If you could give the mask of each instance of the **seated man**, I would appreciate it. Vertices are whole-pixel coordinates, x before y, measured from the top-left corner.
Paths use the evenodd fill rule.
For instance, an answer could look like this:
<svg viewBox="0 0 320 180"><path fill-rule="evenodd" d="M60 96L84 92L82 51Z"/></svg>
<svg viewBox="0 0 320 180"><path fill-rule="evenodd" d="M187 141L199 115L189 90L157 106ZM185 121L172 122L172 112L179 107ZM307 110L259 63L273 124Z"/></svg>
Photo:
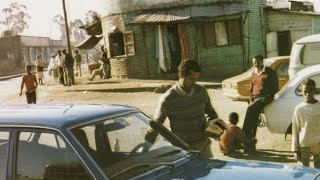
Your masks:
<svg viewBox="0 0 320 180"><path fill-rule="evenodd" d="M221 151L224 155L228 155L229 154L235 150L244 147L245 151L250 151L254 146L256 142L256 139L249 140L245 135L241 129L237 126L236 125L238 122L238 114L234 112L231 112L229 116L229 121L230 123L227 128L221 136L220 138L219 147Z"/></svg>
<svg viewBox="0 0 320 180"><path fill-rule="evenodd" d="M96 75L100 75L101 80L103 77L103 63L104 62L100 61L97 63L99 64L99 68L98 69L94 69L90 75L89 74L88 80L92 81L95 77Z"/></svg>

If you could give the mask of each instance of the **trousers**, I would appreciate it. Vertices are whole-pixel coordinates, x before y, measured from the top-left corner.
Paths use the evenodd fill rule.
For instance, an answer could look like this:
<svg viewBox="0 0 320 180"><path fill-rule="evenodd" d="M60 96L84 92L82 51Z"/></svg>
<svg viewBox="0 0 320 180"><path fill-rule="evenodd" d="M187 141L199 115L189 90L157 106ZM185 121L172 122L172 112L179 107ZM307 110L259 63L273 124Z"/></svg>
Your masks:
<svg viewBox="0 0 320 180"><path fill-rule="evenodd" d="M271 102L272 102L273 98L274 97L266 96L258 96L260 97L255 97L252 103L248 106L245 117L243 127L242 129L248 139L250 139L255 138L258 124L259 116L265 106Z"/></svg>

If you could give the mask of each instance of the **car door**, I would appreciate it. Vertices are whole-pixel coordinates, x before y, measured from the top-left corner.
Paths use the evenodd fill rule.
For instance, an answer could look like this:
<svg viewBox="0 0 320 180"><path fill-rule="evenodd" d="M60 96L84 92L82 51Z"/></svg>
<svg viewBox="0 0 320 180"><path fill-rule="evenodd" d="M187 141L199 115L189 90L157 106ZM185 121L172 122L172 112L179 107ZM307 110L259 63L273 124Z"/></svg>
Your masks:
<svg viewBox="0 0 320 180"><path fill-rule="evenodd" d="M9 137L10 133L9 129L0 128L0 180L5 180L9 178L7 175L8 167L10 167L9 154Z"/></svg>
<svg viewBox="0 0 320 180"><path fill-rule="evenodd" d="M287 131L292 121L292 118L295 106L304 101L304 99L302 93L302 87L301 85L303 81L309 78L314 80L316 83L316 91L315 98L319 100L320 100L320 72L315 73L317 74L313 74L305 75L304 77L299 80L295 81L295 83L292 83L288 86L286 86L286 93L284 93L279 97L275 98L271 103L264 108L264 113L267 121L267 125L270 132L275 133L285 134Z"/></svg>
<svg viewBox="0 0 320 180"><path fill-rule="evenodd" d="M12 130L10 135L4 131L0 131L0 149L1 157L0 168L0 180L5 179L25 180L50 179L94 179L83 162L80 159L78 155L61 134L55 131L42 129L18 128L13 130ZM7 156L1 156L6 153L5 149L6 137L12 137L12 142L13 146L10 146L9 151L10 151L8 159L12 159L13 163L11 164L7 160L1 161ZM3 169L4 162L10 165ZM7 174L1 172L7 172Z"/></svg>

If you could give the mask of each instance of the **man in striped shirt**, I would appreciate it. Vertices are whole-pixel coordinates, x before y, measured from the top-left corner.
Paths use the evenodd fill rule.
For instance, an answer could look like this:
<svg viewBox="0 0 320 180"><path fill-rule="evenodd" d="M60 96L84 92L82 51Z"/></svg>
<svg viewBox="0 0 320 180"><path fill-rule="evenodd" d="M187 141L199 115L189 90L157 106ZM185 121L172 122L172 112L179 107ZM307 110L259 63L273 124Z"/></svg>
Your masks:
<svg viewBox="0 0 320 180"><path fill-rule="evenodd" d="M206 88L196 83L196 82L200 75L200 66L196 61L190 60L185 60L181 62L178 71L179 79L177 83L163 95L160 98L158 106L156 110L155 117L156 121L162 124L168 116L171 131L187 143L194 150L200 150L200 157L213 157L211 149L211 141L206 134L205 130L207 123L206 115L208 115L210 119L214 119L218 117L216 112L212 106ZM149 130L147 136L156 134L153 130Z"/></svg>

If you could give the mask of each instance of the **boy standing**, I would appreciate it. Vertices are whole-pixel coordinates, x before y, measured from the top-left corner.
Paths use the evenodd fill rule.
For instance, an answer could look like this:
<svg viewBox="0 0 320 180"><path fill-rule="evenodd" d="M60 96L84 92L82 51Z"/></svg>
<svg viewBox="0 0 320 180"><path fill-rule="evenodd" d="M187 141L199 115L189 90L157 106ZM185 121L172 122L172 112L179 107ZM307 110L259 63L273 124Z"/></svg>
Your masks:
<svg viewBox="0 0 320 180"><path fill-rule="evenodd" d="M27 65L25 68L26 73L22 78L20 92L20 96L22 95L22 91L25 84L26 88L26 92L27 102L29 104L36 104L36 89L38 85L37 79L35 75L31 73L31 65Z"/></svg>
<svg viewBox="0 0 320 180"><path fill-rule="evenodd" d="M314 166L316 168L320 168L320 133L319 135L320 127L320 102L314 97L316 90L316 85L315 81L311 79L306 79L302 84L302 92L304 97L304 101L296 106L293 114L292 123L292 146L291 150L296 153L295 156L296 160L301 162L305 166L309 166L310 161L310 157L313 156Z"/></svg>
<svg viewBox="0 0 320 180"><path fill-rule="evenodd" d="M256 142L256 139L249 140L245 135L243 131L237 126L236 125L238 122L238 115L236 112L232 112L229 116L229 121L230 123L227 128L221 136L220 139L219 143L219 147L221 151L224 155L227 155L234 151L234 150L242 148L242 144L243 145L245 150L249 150L253 148Z"/></svg>

